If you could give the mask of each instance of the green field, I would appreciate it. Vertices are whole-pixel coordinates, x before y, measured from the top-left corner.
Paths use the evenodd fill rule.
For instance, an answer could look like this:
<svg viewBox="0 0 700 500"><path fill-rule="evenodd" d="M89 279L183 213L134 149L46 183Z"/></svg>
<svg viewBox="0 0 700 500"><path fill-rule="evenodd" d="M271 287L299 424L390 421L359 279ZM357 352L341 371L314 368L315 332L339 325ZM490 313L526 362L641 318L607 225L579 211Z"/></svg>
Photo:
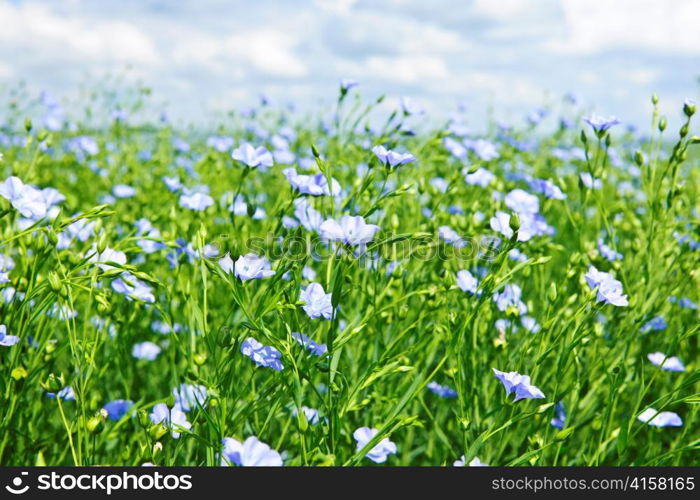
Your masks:
<svg viewBox="0 0 700 500"><path fill-rule="evenodd" d="M691 120L695 103L679 103L673 121L683 120L681 131L668 129L655 98L648 104L650 124L635 130L560 101L520 125L476 124L482 133L465 132L466 115L456 114L442 123L427 120L408 105L393 112L364 99L347 81L334 108L318 115L295 113L263 104L229 114L214 128L132 119L139 111L107 101L85 112L76 103L72 121L52 119L50 98L6 106L0 133L0 441L1 465L345 465L434 466L459 464L518 465L700 465L699 311L700 295L700 168ZM107 123L95 126L95 116L108 117Z"/></svg>

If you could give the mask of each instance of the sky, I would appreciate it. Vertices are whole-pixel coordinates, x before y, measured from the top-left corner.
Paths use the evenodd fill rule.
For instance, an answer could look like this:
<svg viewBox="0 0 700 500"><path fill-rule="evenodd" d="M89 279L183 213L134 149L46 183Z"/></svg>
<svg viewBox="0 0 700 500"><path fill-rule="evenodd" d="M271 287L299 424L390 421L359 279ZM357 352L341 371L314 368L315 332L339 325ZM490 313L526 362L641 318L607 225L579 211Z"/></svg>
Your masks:
<svg viewBox="0 0 700 500"><path fill-rule="evenodd" d="M400 96L408 96L423 105L432 117L446 114L459 103L465 104L474 122L483 121L491 109L495 118L516 121L544 103L558 102L563 94L573 91L587 109L618 116L624 123L647 124L650 118L650 94L656 90L670 119L678 119L684 98L698 98L700 87L700 1L694 0L470 0L336 0L175 1L149 0L0 0L0 82L12 85L24 80L32 93L47 90L63 100L76 96L81 85L109 74L125 75L126 81L142 81L154 90L154 99L165 104L170 114L186 121L198 122L233 108L254 104L262 93L276 103L292 103L300 109L313 109L334 103L341 77L358 80L362 94L372 98L386 93L386 107L395 106Z"/></svg>

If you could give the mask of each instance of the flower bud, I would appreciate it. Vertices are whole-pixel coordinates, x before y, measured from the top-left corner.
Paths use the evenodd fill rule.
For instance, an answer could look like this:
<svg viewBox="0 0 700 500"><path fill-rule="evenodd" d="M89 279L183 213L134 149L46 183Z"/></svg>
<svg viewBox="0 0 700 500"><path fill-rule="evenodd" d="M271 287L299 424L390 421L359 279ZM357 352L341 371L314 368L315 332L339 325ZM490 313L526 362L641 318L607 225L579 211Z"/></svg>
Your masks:
<svg viewBox="0 0 700 500"><path fill-rule="evenodd" d="M516 213L512 213L509 220L509 225L511 229L512 229L514 233L517 233L520 228L520 219L518 214Z"/></svg>
<svg viewBox="0 0 700 500"><path fill-rule="evenodd" d="M100 413L90 418L86 423L86 427L89 433L95 435L101 433L104 428L105 421L104 416Z"/></svg>
<svg viewBox="0 0 700 500"><path fill-rule="evenodd" d="M145 409L142 409L138 411L137 416L139 424L142 428L148 428L151 424L151 422L148 413Z"/></svg>
<svg viewBox="0 0 700 500"><path fill-rule="evenodd" d="M11 376L15 381L19 381L24 379L28 376L28 372L27 371L22 365L15 367L11 372Z"/></svg>
<svg viewBox="0 0 700 500"><path fill-rule="evenodd" d="M96 245L97 251L98 253L102 254L105 250L107 246L107 242L106 233L102 233L98 239L97 246Z"/></svg>
<svg viewBox="0 0 700 500"><path fill-rule="evenodd" d="M53 229L49 229L47 233L48 239L49 243L50 241L51 246L56 246L58 242L58 237L56 233Z"/></svg>
<svg viewBox="0 0 700 500"><path fill-rule="evenodd" d="M683 111L685 115L689 118L696 113L696 104L694 100L690 99L686 99L683 106Z"/></svg>
<svg viewBox="0 0 700 500"><path fill-rule="evenodd" d="M151 438L156 441L160 440L164 436L167 434L168 430L163 424L154 424L149 428L148 433Z"/></svg>
<svg viewBox="0 0 700 500"><path fill-rule="evenodd" d="M48 280L51 288L54 293L58 293L61 291L62 285L62 284L58 275L55 271L50 271L48 275Z"/></svg>
<svg viewBox="0 0 700 500"><path fill-rule="evenodd" d="M644 162L644 157L641 151L637 150L634 155L634 160L638 167L642 166Z"/></svg>
<svg viewBox="0 0 700 500"><path fill-rule="evenodd" d="M48 392L56 394L63 388L64 384L64 378L62 374L57 377L54 373L50 373L47 379L41 384L42 388Z"/></svg>
<svg viewBox="0 0 700 500"><path fill-rule="evenodd" d="M659 121L658 128L660 132L662 132L666 129L667 125L667 120L665 116L662 116Z"/></svg>

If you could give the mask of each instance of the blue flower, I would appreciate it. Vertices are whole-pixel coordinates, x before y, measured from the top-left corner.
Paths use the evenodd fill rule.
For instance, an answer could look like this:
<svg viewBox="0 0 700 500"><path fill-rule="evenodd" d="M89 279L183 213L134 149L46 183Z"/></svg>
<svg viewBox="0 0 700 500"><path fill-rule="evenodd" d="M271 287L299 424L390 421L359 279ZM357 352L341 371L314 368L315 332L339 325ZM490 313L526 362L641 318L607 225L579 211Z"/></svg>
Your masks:
<svg viewBox="0 0 700 500"><path fill-rule="evenodd" d="M610 247L605 244L603 238L598 238L597 243L600 252L603 257L610 262L618 260L623 260L623 256L621 253L617 252Z"/></svg>
<svg viewBox="0 0 700 500"><path fill-rule="evenodd" d="M153 424L161 424L161 423L170 429L172 437L176 439L179 438L180 434L183 429L189 430L192 425L187 419L186 414L176 405L171 409L164 403L158 403L153 407L149 417Z"/></svg>
<svg viewBox="0 0 700 500"><path fill-rule="evenodd" d="M152 361L160 354L161 350L159 346L152 342L148 341L140 343L135 344L132 348L132 356L137 359Z"/></svg>
<svg viewBox="0 0 700 500"><path fill-rule="evenodd" d="M611 274L599 271L591 264L588 271L585 276L585 279L590 288L597 290L596 301L620 307L629 305L626 295L623 295L623 290L622 283L615 279Z"/></svg>
<svg viewBox="0 0 700 500"><path fill-rule="evenodd" d="M656 316L643 325L640 330L641 333L645 333L649 331L659 331L663 330L667 328L667 324L665 320L662 316Z"/></svg>
<svg viewBox="0 0 700 500"><path fill-rule="evenodd" d="M9 335L6 334L6 327L4 324L0 324L0 346L4 346L7 347L15 345L19 342L19 336Z"/></svg>
<svg viewBox="0 0 700 500"><path fill-rule="evenodd" d="M235 439L231 438L224 438L222 441L223 446L222 455L222 465L227 465L231 464L239 466L283 466L283 461L281 455L265 443L261 441L255 436L250 436L242 443Z"/></svg>
<svg viewBox="0 0 700 500"><path fill-rule="evenodd" d="M686 297L682 297L681 299L678 299L674 296L670 296L668 300L672 303L677 303L680 307L694 310L698 310L698 305L690 299Z"/></svg>
<svg viewBox="0 0 700 500"><path fill-rule="evenodd" d="M467 152L466 148L458 141L450 137L445 137L443 141L443 145L451 154L457 158L464 158Z"/></svg>
<svg viewBox="0 0 700 500"><path fill-rule="evenodd" d="M514 189L505 196L505 204L513 211L518 213L519 215L525 213L532 213L534 214L539 212L539 199L535 196L521 189Z"/></svg>
<svg viewBox="0 0 700 500"><path fill-rule="evenodd" d="M282 172L288 180L293 188L297 189L302 194L308 194L314 196L329 195L333 194L334 196L339 194L341 190L340 185L336 179L331 179L331 188L329 189L327 178L322 172L315 175L308 175L298 174L295 168L286 168Z"/></svg>
<svg viewBox="0 0 700 500"><path fill-rule="evenodd" d="M511 238L513 235L513 230L510 226L510 221L511 215L505 212L497 211L494 216L490 220L490 225L491 229L501 234L507 238ZM521 236L519 231L518 238L520 241Z"/></svg>
<svg viewBox="0 0 700 500"><path fill-rule="evenodd" d="M405 115L421 115L425 113L425 109L419 104L409 97L403 95L400 99L400 106L402 110Z"/></svg>
<svg viewBox="0 0 700 500"><path fill-rule="evenodd" d="M249 253L238 258L235 263L234 272L235 276L243 281L247 281L253 279L263 279L274 275L276 273L271 268L269 261L263 256L259 256ZM223 263L228 267L228 262Z"/></svg>
<svg viewBox="0 0 700 500"><path fill-rule="evenodd" d="M359 84L356 80L347 78L343 78L345 79L341 79L340 84L341 92L344 93L355 87L359 86Z"/></svg>
<svg viewBox="0 0 700 500"><path fill-rule="evenodd" d="M281 354L278 350L271 346L265 346L252 337L248 337L241 345L241 353L254 361L257 366L268 367L278 371L282 371L284 367L281 361Z"/></svg>
<svg viewBox="0 0 700 500"><path fill-rule="evenodd" d="M435 177L430 180L431 187L432 186L437 190L442 193L448 192L447 191L450 183L443 178L441 177Z"/></svg>
<svg viewBox="0 0 700 500"><path fill-rule="evenodd" d="M344 215L339 222L333 219L328 219L321 224L319 228L321 237L328 240L339 241L352 245L363 245L369 242L373 239L376 232L380 229L378 225L367 224L362 216L356 216Z"/></svg>
<svg viewBox="0 0 700 500"><path fill-rule="evenodd" d="M314 341L303 333L293 332L292 335L293 339L303 347L309 350L313 354L320 357L327 353L327 346L324 344L319 344Z"/></svg>
<svg viewBox="0 0 700 500"><path fill-rule="evenodd" d="M478 457L474 457L468 464L469 467L487 467L488 465L480 460ZM460 458L453 463L453 466L457 467L461 467L465 466L465 457L463 454Z"/></svg>
<svg viewBox="0 0 700 500"><path fill-rule="evenodd" d="M123 272L120 276L112 282L112 289L118 293L125 295L130 300L136 299L148 303L155 303L155 297L150 287L127 272Z"/></svg>
<svg viewBox="0 0 700 500"><path fill-rule="evenodd" d="M526 375L522 375L517 372L502 372L494 368L493 369L496 378L503 384L507 395L514 393L515 395L514 403L521 399L538 399L546 397L541 390L530 383L530 377Z"/></svg>
<svg viewBox="0 0 700 500"><path fill-rule="evenodd" d="M75 394L73 389L70 385L59 390L57 394L51 393L49 392L45 394L50 398L54 399L57 397L65 401L75 401Z"/></svg>
<svg viewBox="0 0 700 500"><path fill-rule="evenodd" d="M457 398L458 394L455 390L450 387L446 385L444 386L433 381L426 385L428 389L435 394L443 398L452 399Z"/></svg>
<svg viewBox="0 0 700 500"><path fill-rule="evenodd" d="M0 271L11 271L15 266L14 260L9 256L8 255L0 254Z"/></svg>
<svg viewBox="0 0 700 500"><path fill-rule="evenodd" d="M472 294L477 294L478 290L478 280L467 270L461 270L456 273L456 280L457 284L462 291L471 293Z"/></svg>
<svg viewBox="0 0 700 500"><path fill-rule="evenodd" d="M172 192L175 193L181 190L183 186L179 178L180 177L175 176L171 177L165 176L162 179L167 188Z"/></svg>
<svg viewBox="0 0 700 500"><path fill-rule="evenodd" d="M202 211L214 204L214 200L207 193L198 191L193 191L185 189L181 195L179 201L180 206L191 210Z"/></svg>
<svg viewBox="0 0 700 500"><path fill-rule="evenodd" d="M670 371L681 372L685 372L685 366L678 357L668 357L664 353L660 352L649 353L648 357L649 361L656 366L657 366L664 370Z"/></svg>
<svg viewBox="0 0 700 500"><path fill-rule="evenodd" d="M333 317L333 308L331 299L332 293L326 293L321 284L317 283L311 283L306 288L301 291L299 300L304 302L303 309L311 319L322 317L329 320Z"/></svg>
<svg viewBox="0 0 700 500"><path fill-rule="evenodd" d="M134 404L133 401L121 399L117 399L109 402L105 404L104 409L107 413L107 415L110 420L117 421L119 420L130 411Z"/></svg>
<svg viewBox="0 0 700 500"><path fill-rule="evenodd" d="M319 231L320 227L323 222L323 217L320 212L314 209L305 198L299 198L294 201L295 209L294 213L296 217L305 229L309 231Z"/></svg>
<svg viewBox="0 0 700 500"><path fill-rule="evenodd" d="M78 239L81 242L85 242L94 235L94 229L96 225L96 221L89 221L85 219L80 219L67 226L58 236L57 249L66 249L70 247L74 239Z"/></svg>
<svg viewBox="0 0 700 500"><path fill-rule="evenodd" d="M302 277L304 280L311 281L315 280L317 275L313 268L312 268L308 266L304 266L302 270Z"/></svg>
<svg viewBox="0 0 700 500"><path fill-rule="evenodd" d="M522 316L520 319L522 325L524 329L530 333L536 333L540 331L540 326L535 319L529 316Z"/></svg>
<svg viewBox="0 0 700 500"><path fill-rule="evenodd" d="M96 245L93 245L89 252L92 256L90 257L89 262L95 263L104 271L108 271L116 268L112 265L108 264L109 262L118 264L123 266L127 263L126 253L106 247L101 253L97 252Z"/></svg>
<svg viewBox="0 0 700 500"><path fill-rule="evenodd" d="M136 193L136 189L131 186L123 184L119 184L114 186L112 190L112 194L117 198L124 199L133 197Z"/></svg>
<svg viewBox="0 0 700 500"><path fill-rule="evenodd" d="M457 248L462 248L466 243L460 235L454 230L450 226L443 225L438 228L438 237L448 244L454 245Z"/></svg>
<svg viewBox="0 0 700 500"><path fill-rule="evenodd" d="M270 152L266 148L261 146L256 148L249 143L244 143L240 146L232 151L232 157L233 159L243 163L251 168L260 167L269 167L273 166L273 158Z"/></svg>
<svg viewBox="0 0 700 500"><path fill-rule="evenodd" d="M580 174L580 179L584 186L589 189L593 189L598 190L602 189L602 182L600 179L594 178L589 172L585 172Z"/></svg>
<svg viewBox="0 0 700 500"><path fill-rule="evenodd" d="M316 425L319 421L319 415L318 410L304 406L302 406L301 409L307 421L311 425ZM296 417L298 414L297 408L293 408L292 415Z"/></svg>
<svg viewBox="0 0 700 500"><path fill-rule="evenodd" d="M11 176L2 183L0 183L0 195L8 200L15 209L19 211L22 216L35 220L41 219L46 216L50 207L46 200L42 191L30 185L26 185L17 177Z"/></svg>
<svg viewBox="0 0 700 500"><path fill-rule="evenodd" d="M501 292L494 293L493 298L499 310L504 312L509 308L516 307L520 315L527 314L528 309L525 303L521 301L522 290L517 284L506 284Z"/></svg>
<svg viewBox="0 0 700 500"><path fill-rule="evenodd" d="M555 416L551 419L550 424L554 427L560 430L564 429L566 417L566 413L564 405L562 401L559 401L555 406Z"/></svg>
<svg viewBox="0 0 700 500"><path fill-rule="evenodd" d="M652 408L646 408L637 418L638 420L651 426L658 427L679 427L683 425L681 417L677 414L673 412L660 412Z"/></svg>
<svg viewBox="0 0 700 500"><path fill-rule="evenodd" d="M523 262L527 261L528 257L522 252L518 249L514 248L509 251L508 256L509 259L515 261L519 262Z"/></svg>
<svg viewBox="0 0 700 500"><path fill-rule="evenodd" d="M470 185L476 185L482 187L486 187L495 179L495 175L488 170L480 167L475 172L469 173L469 168L464 168L462 171L466 183Z"/></svg>
<svg viewBox="0 0 700 500"><path fill-rule="evenodd" d="M386 462L388 455L397 453L397 445L387 438L384 438L371 449L367 453L365 456L376 463L382 463ZM377 429L366 427L361 427L354 431L353 436L357 443L356 451L359 451L365 447L378 433Z"/></svg>
<svg viewBox="0 0 700 500"><path fill-rule="evenodd" d="M203 406L207 398L207 390L205 386L183 383L172 390L175 400L175 404L185 412L188 412L193 409Z"/></svg>
<svg viewBox="0 0 700 500"><path fill-rule="evenodd" d="M604 116L593 113L588 117L584 118L584 121L592 127L596 134L601 135L613 126L620 123L620 122L616 117L612 116Z"/></svg>
<svg viewBox="0 0 700 500"><path fill-rule="evenodd" d="M490 161L499 157L498 148L494 143L484 139L478 139L474 140L468 139L463 140L465 146L475 154L483 161Z"/></svg>
<svg viewBox="0 0 700 500"><path fill-rule="evenodd" d="M393 168L394 167L399 166L413 162L417 159L411 153L399 153L391 150L387 150L383 145L378 145L372 148L372 151L379 160L385 165Z"/></svg>
<svg viewBox="0 0 700 500"><path fill-rule="evenodd" d="M224 152L229 150L234 144L234 140L230 137L210 136L206 142L207 146L211 147L220 152Z"/></svg>
<svg viewBox="0 0 700 500"><path fill-rule="evenodd" d="M560 200L566 199L567 195L555 184L548 180L540 179L533 179L529 181L530 188L535 192L543 194L546 198Z"/></svg>

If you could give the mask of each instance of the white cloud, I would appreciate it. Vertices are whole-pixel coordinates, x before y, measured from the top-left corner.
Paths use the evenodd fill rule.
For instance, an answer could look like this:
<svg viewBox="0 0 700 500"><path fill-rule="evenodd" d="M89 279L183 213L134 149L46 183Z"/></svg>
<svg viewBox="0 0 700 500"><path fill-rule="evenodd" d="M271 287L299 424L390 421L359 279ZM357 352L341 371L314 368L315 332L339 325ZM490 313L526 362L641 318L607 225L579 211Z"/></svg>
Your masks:
<svg viewBox="0 0 700 500"><path fill-rule="evenodd" d="M128 22L97 19L90 19L79 16L63 17L42 6L22 4L17 5L0 4L0 17L2 24L0 31L0 41L14 46L19 50L30 50L41 47L45 55L46 51L58 59L90 59L94 60L142 63L152 63L158 60L157 50L148 35Z"/></svg>
<svg viewBox="0 0 700 500"><path fill-rule="evenodd" d="M506 20L511 20L516 16L526 11L536 8L531 0L476 0L474 3L474 9L477 14L481 14L492 18Z"/></svg>
<svg viewBox="0 0 700 500"><path fill-rule="evenodd" d="M285 77L304 77L308 72L307 64L294 54L294 49L298 44L298 40L281 30L268 28L264 28L239 33L228 38L224 45L225 55L245 61L257 69L271 75Z"/></svg>
<svg viewBox="0 0 700 500"><path fill-rule="evenodd" d="M587 0L560 0L566 24L565 36L548 40L544 45L557 52L572 54L591 54L612 49L639 49L679 53L700 53L700 43L698 43L698 20L700 20L700 3L696 0L677 0L669 1L647 0L617 0L609 2L602 2Z"/></svg>
<svg viewBox="0 0 700 500"><path fill-rule="evenodd" d="M338 64L339 70L343 73L361 79L373 79L377 78L398 84L408 84L425 83L449 77L448 65L441 57L417 54L415 55L383 56L371 56L360 62L345 61Z"/></svg>

